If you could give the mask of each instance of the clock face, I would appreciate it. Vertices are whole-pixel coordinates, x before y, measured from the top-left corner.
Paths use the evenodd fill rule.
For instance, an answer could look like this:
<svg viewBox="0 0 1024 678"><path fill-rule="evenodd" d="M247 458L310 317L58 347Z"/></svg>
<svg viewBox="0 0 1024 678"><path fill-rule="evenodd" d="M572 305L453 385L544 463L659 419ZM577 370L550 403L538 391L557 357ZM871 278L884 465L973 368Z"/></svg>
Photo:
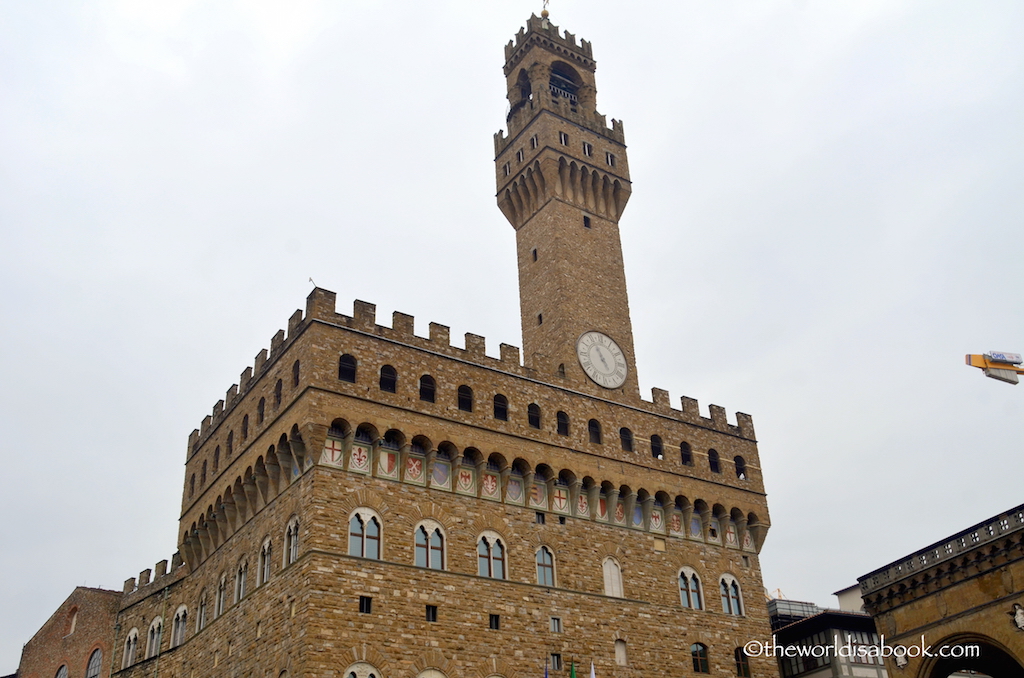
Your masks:
<svg viewBox="0 0 1024 678"><path fill-rule="evenodd" d="M576 345L576 350L579 361L585 372L594 382L603 387L609 389L621 387L625 381L627 373L627 366L624 354L618 345L608 336L596 331L588 331L579 338Z"/></svg>

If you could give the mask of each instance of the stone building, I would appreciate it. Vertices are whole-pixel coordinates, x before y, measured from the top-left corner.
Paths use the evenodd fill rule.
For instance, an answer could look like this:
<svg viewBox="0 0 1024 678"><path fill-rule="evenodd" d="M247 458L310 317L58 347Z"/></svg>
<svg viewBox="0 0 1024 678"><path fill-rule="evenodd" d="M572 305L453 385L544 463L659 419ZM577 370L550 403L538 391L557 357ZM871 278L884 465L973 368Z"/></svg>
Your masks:
<svg viewBox="0 0 1024 678"><path fill-rule="evenodd" d="M769 636L758 555L770 524L752 420L740 412L730 424L723 408L711 404L707 418L689 397L673 408L666 390L654 389L650 401L640 398L618 225L631 190L622 123L597 114L593 47L550 23L534 15L505 48L509 131L495 135L497 201L517 234L524 351L502 343L496 358L486 354L484 337L466 334L463 348L451 345L448 327L431 322L428 337L415 336L413 317L395 312L389 325L379 325L374 305L356 300L351 316L337 312L335 293L318 288L188 439L177 557L126 582L115 621L113 673L124 678L212 676L466 677L568 675L573 661L584 671L592 661L598 676L688 675L775 676L774 662L741 654L745 641Z"/></svg>
<svg viewBox="0 0 1024 678"><path fill-rule="evenodd" d="M92 678L109 675L115 624L122 597L120 592L78 586L24 646L17 676L24 678L66 678L73 676Z"/></svg>
<svg viewBox="0 0 1024 678"><path fill-rule="evenodd" d="M879 632L893 645L931 646L933 656L889 657L886 661L889 674L895 678L945 678L961 670L1002 678L1024 678L1024 505L1020 505L876 570L858 579L866 610L873 616Z"/></svg>

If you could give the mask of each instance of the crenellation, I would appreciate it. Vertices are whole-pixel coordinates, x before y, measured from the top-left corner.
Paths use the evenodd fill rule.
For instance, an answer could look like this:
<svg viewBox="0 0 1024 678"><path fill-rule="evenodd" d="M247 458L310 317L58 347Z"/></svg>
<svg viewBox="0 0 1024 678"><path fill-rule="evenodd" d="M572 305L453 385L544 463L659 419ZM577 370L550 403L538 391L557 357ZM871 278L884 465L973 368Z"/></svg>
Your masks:
<svg viewBox="0 0 1024 678"><path fill-rule="evenodd" d="M202 421L200 431L200 436L205 437L209 432L212 426L212 415L206 415Z"/></svg>
<svg viewBox="0 0 1024 678"><path fill-rule="evenodd" d="M392 329L399 338L410 340L414 339L414 316L400 312L394 311L392 315Z"/></svg>
<svg viewBox="0 0 1024 678"><path fill-rule="evenodd" d="M253 377L253 367L248 367L241 373L239 382L241 391L243 392L247 391L249 387Z"/></svg>
<svg viewBox="0 0 1024 678"><path fill-rule="evenodd" d="M485 345L485 337L468 332L464 334L465 344L465 350L469 357L481 361L486 358Z"/></svg>
<svg viewBox="0 0 1024 678"><path fill-rule="evenodd" d="M710 419L715 430L728 431L728 424L726 410L720 406L712 404L709 407Z"/></svg>
<svg viewBox="0 0 1024 678"><path fill-rule="evenodd" d="M264 348L259 352L255 358L253 373L257 375L261 373L263 368L267 362L268 358L268 351Z"/></svg>
<svg viewBox="0 0 1024 678"><path fill-rule="evenodd" d="M141 588L147 586L150 582L152 573L151 569L145 569L139 573L138 580L138 587Z"/></svg>
<svg viewBox="0 0 1024 678"><path fill-rule="evenodd" d="M738 427L741 437L751 440L756 440L752 416L748 414L740 412L736 412L737 427Z"/></svg>
<svg viewBox="0 0 1024 678"><path fill-rule="evenodd" d="M199 437L200 433L198 429L194 429L189 435L188 442L189 457L191 455L199 441Z"/></svg>
<svg viewBox="0 0 1024 678"><path fill-rule="evenodd" d="M285 330L278 330L278 332L271 338L270 353L271 358L276 357L279 353L285 342Z"/></svg>
<svg viewBox="0 0 1024 678"><path fill-rule="evenodd" d="M353 306L352 326L356 329L368 332L374 332L376 325L376 308L375 304L359 300L354 300Z"/></svg>
<svg viewBox="0 0 1024 678"><path fill-rule="evenodd" d="M699 404L697 400L683 395L680 399L682 413L684 421L694 422L698 421L702 418L699 411Z"/></svg>
<svg viewBox="0 0 1024 678"><path fill-rule="evenodd" d="M239 389L238 384L233 384L227 391L225 400L228 408L232 407L238 397L239 393Z"/></svg>
<svg viewBox="0 0 1024 678"><path fill-rule="evenodd" d="M220 419L223 414L225 401L224 400L220 400L214 405L212 414L215 422L220 420Z"/></svg>
<svg viewBox="0 0 1024 678"><path fill-rule="evenodd" d="M154 581L164 576L167 572L168 561L165 559L158 562L155 566L155 570Z"/></svg>
<svg viewBox="0 0 1024 678"><path fill-rule="evenodd" d="M307 319L320 320L330 322L335 322L336 310L336 293L317 287L308 295L305 314Z"/></svg>
<svg viewBox="0 0 1024 678"><path fill-rule="evenodd" d="M133 593L136 589L136 578L130 577L124 581L122 592L126 594Z"/></svg>
<svg viewBox="0 0 1024 678"><path fill-rule="evenodd" d="M447 351L450 347L450 327L437 323L429 322L429 341L433 344L435 344Z"/></svg>
<svg viewBox="0 0 1024 678"><path fill-rule="evenodd" d="M503 343L499 345L500 355L500 361L508 368L515 368L516 372L521 367L520 354L520 350L518 347Z"/></svg>
<svg viewBox="0 0 1024 678"><path fill-rule="evenodd" d="M671 410L670 398L669 391L655 387L652 390L652 395L653 405L657 408L665 410Z"/></svg>
<svg viewBox="0 0 1024 678"><path fill-rule="evenodd" d="M297 309L288 320L287 332L289 340L294 339L298 332L303 322L303 313L301 309Z"/></svg>

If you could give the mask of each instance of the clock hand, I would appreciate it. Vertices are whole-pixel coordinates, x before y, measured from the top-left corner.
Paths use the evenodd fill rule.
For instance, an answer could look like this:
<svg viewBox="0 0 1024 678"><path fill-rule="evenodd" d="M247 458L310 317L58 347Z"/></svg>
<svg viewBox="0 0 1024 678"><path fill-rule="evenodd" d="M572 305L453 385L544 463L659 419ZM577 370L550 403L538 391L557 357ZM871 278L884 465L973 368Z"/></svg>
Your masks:
<svg viewBox="0 0 1024 678"><path fill-rule="evenodd" d="M600 358L602 363L606 369L610 369L609 368L608 364L603 354L603 352L599 347L598 352L598 354Z"/></svg>

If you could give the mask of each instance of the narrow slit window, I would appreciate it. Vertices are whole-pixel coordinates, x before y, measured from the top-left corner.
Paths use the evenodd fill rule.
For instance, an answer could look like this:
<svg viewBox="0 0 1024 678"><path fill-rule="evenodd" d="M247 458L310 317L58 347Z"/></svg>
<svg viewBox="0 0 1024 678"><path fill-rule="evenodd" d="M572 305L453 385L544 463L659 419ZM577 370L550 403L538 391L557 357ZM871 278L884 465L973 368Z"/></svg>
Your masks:
<svg viewBox="0 0 1024 678"><path fill-rule="evenodd" d="M583 154L588 157L593 157L593 148L592 144L584 141L582 145Z"/></svg>
<svg viewBox="0 0 1024 678"><path fill-rule="evenodd" d="M583 218L583 224L585 228L589 229L592 227L591 223L591 219L590 217L585 215Z"/></svg>

